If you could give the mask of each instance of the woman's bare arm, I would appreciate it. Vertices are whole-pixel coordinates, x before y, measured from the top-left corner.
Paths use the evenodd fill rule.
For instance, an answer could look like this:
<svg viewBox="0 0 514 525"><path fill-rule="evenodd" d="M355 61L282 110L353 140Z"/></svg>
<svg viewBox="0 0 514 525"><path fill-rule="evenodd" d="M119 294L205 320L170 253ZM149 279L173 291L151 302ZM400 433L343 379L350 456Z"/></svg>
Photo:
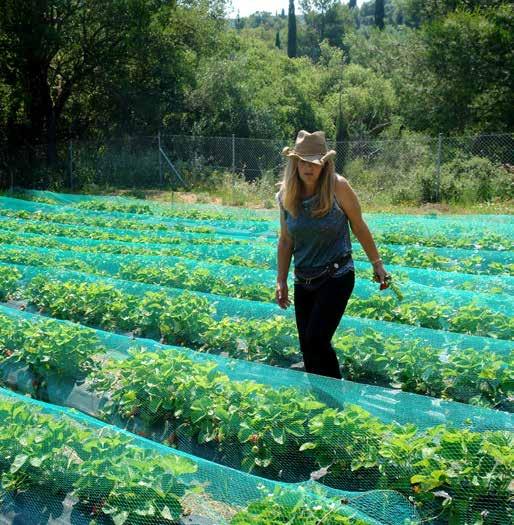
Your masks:
<svg viewBox="0 0 514 525"><path fill-rule="evenodd" d="M370 261L375 261L380 258L377 248L371 233L362 215L361 207L357 196L347 180L343 177L339 176L337 180L335 192L339 202L350 222L350 226L353 232L362 246Z"/></svg>
<svg viewBox="0 0 514 525"><path fill-rule="evenodd" d="M280 208L280 235L278 243L277 256L277 266L278 270L277 275L277 282L287 282L287 278L289 271L293 250L293 240L288 231L282 208Z"/></svg>

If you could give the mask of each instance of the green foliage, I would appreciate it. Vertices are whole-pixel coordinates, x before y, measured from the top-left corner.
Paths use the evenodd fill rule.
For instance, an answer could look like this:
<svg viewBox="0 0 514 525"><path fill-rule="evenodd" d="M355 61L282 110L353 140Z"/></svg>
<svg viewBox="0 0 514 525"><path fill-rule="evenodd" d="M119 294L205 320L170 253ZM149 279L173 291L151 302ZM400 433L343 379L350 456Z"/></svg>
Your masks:
<svg viewBox="0 0 514 525"><path fill-rule="evenodd" d="M86 509L96 518L111 517L115 524L136 525L142 523L141 516L158 517L160 523L173 525L183 512L181 500L186 492L186 484L181 478L197 470L197 466L191 461L177 456L157 454L139 445L132 439L107 429L100 432L80 424L69 417L58 417L44 413L38 406L28 406L22 402L3 399L0 403L0 477L3 489L15 493L36 488L64 498L68 492L78 498L79 506Z"/></svg>
<svg viewBox="0 0 514 525"><path fill-rule="evenodd" d="M317 500L301 493L299 495L284 489L277 489L272 493L265 496L260 500L253 502L244 510L235 515L231 521L231 525L246 525L250 523L257 525L277 525L294 520L294 525L316 525L320 523L327 525L365 525L365 522L357 518L344 515L341 511L340 502L327 500Z"/></svg>
<svg viewBox="0 0 514 525"><path fill-rule="evenodd" d="M342 110L346 120L346 124L350 139L364 138L376 134L382 129L390 124L397 105L396 97L390 82L380 77L371 71L355 64L351 64L346 68L343 76L342 99ZM337 119L339 95L335 93L326 98L325 106L334 121Z"/></svg>
<svg viewBox="0 0 514 525"><path fill-rule="evenodd" d="M462 202L466 203L485 202L498 198L514 199L514 185L512 181L512 174L502 168L497 166L487 158L473 157L468 158L459 156L451 161L444 163L441 169L440 196L443 201L450 202ZM432 201L436 192L436 178L433 174L421 178L423 192L421 197L425 201Z"/></svg>
<svg viewBox="0 0 514 525"><path fill-rule="evenodd" d="M494 131L511 130L514 122L514 111L511 104L513 59L511 51L514 44L514 15L511 5L504 4L496 8L473 12L458 11L424 26L421 35L425 51L419 58L416 79L419 83L422 76L425 84L423 100L419 100L419 107L424 108L426 127L443 132L462 132L468 130Z"/></svg>
<svg viewBox="0 0 514 525"><path fill-rule="evenodd" d="M281 366L290 364L298 354L294 321L278 316L268 320L246 319L226 316L216 322L216 307L206 299L187 292L173 298L161 293L147 293L141 298L109 289L109 293L99 296L95 285L87 295L81 284L50 282L41 287L41 278L33 279L29 290L41 288L39 295L29 298L33 303L65 319L76 319L93 311L100 317L99 326L120 330L130 329L139 334L206 352L214 352L231 357ZM455 349L448 353L394 339L385 340L378 332L369 331L361 335L353 333L344 336L338 332L335 337L337 351L345 364L343 368L352 380L378 383L410 391L482 405L508 405L507 400L511 395L509 383L509 360L491 353ZM390 295L382 298L352 299L347 310L353 315L499 338L511 338L514 328L509 317L473 305L451 309L448 305L415 301L398 304ZM25 343L15 342L13 328L1 334L7 357L39 366L38 371L43 374L47 365L54 368L65 366L84 371L89 355L98 353L86 338L84 344L67 334L50 325L47 333L38 326L34 334L60 341L60 352L67 352L68 345L76 345L67 364L59 365L58 356L52 361L53 352L42 342L34 343L34 354L12 356L14 348L24 348ZM76 302L75 295L85 295L80 303L65 310L58 306ZM116 304L128 304L126 311L116 312ZM37 361L40 355L45 356L41 362Z"/></svg>
<svg viewBox="0 0 514 525"><path fill-rule="evenodd" d="M288 17L288 41L287 54L289 58L295 58L297 55L297 23L295 11L295 5L294 0L289 0Z"/></svg>
<svg viewBox="0 0 514 525"><path fill-rule="evenodd" d="M18 270L11 267L0 265L0 301L4 301L8 298L9 294L15 290L17 282L21 277L21 272Z"/></svg>
<svg viewBox="0 0 514 525"><path fill-rule="evenodd" d="M0 363L11 362L20 362L29 366L31 370L39 379L47 376L49 372L54 372L76 380L84 377L92 368L94 364L94 358L99 357L106 352L105 348L101 345L95 332L86 328L79 328L50 320L32 323L21 320L17 322L5 315L0 315L2 328L0 332Z"/></svg>

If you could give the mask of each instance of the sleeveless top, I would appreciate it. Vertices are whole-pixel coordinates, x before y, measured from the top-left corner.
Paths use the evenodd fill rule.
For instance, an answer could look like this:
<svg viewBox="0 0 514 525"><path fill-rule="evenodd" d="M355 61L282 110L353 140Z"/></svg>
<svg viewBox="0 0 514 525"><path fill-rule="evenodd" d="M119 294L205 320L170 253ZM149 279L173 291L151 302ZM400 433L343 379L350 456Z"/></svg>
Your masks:
<svg viewBox="0 0 514 525"><path fill-rule="evenodd" d="M324 217L312 218L310 213L317 199L317 194L302 200L297 218L288 213L283 206L280 198L277 193L277 198L289 232L294 242L293 252L295 269L299 270L306 275L316 275L326 265L352 252L348 218L336 199L335 194L332 208ZM337 277L351 270L355 271L353 259L351 258L332 275Z"/></svg>

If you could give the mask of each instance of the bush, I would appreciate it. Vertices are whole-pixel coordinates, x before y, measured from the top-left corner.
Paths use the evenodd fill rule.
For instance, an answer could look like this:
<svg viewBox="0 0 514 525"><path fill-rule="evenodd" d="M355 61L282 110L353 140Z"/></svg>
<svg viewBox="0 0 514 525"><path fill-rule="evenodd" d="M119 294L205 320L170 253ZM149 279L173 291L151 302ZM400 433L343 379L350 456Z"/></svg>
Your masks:
<svg viewBox="0 0 514 525"><path fill-rule="evenodd" d="M366 204L372 202L375 204L398 204L406 202L419 202L420 196L419 182L417 172L424 168L412 169L416 166L406 167L393 167L387 164L378 164L368 167L363 159L359 158L349 162L345 168L344 175L355 189L362 202Z"/></svg>
<svg viewBox="0 0 514 525"><path fill-rule="evenodd" d="M440 200L452 203L460 202L467 204L478 202L487 202L493 199L514 199L514 183L511 175L505 170L494 165L489 159L475 156L470 158L458 157L451 161L444 164L441 169L440 192ZM422 201L429 202L435 200L437 180L434 173L424 173L420 179Z"/></svg>
<svg viewBox="0 0 514 525"><path fill-rule="evenodd" d="M220 197L223 205L237 206L258 205L262 204L269 209L274 208L275 204L275 200L274 196L277 190L275 184L279 178L271 171L266 171L258 178L252 181L247 181L245 177L244 173L233 173L229 171L221 171L213 170L203 181L195 186L195 191L202 190L207 193L214 196Z"/></svg>

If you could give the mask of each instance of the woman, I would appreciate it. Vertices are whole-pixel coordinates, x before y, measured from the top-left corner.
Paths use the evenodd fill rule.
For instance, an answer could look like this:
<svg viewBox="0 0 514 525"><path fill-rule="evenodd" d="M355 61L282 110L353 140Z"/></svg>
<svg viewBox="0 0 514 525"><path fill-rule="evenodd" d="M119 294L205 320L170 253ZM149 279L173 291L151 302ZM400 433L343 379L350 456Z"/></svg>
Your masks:
<svg viewBox="0 0 514 525"><path fill-rule="evenodd" d="M294 149L285 147L282 154L288 157L288 162L277 198L280 208L280 218L281 230L277 253L278 267L276 290L276 302L285 310L290 304L288 293L287 279L291 259L294 254L294 297L295 313L300 345L306 372L342 379L338 360L331 343L332 336L338 326L354 287L355 275L348 221L374 268L374 280L381 283L381 287L387 287L389 276L384 267L371 234L362 216L358 198L345 178L335 173L334 163L335 151L328 151L324 133L320 131L312 133L303 130L298 133Z"/></svg>

